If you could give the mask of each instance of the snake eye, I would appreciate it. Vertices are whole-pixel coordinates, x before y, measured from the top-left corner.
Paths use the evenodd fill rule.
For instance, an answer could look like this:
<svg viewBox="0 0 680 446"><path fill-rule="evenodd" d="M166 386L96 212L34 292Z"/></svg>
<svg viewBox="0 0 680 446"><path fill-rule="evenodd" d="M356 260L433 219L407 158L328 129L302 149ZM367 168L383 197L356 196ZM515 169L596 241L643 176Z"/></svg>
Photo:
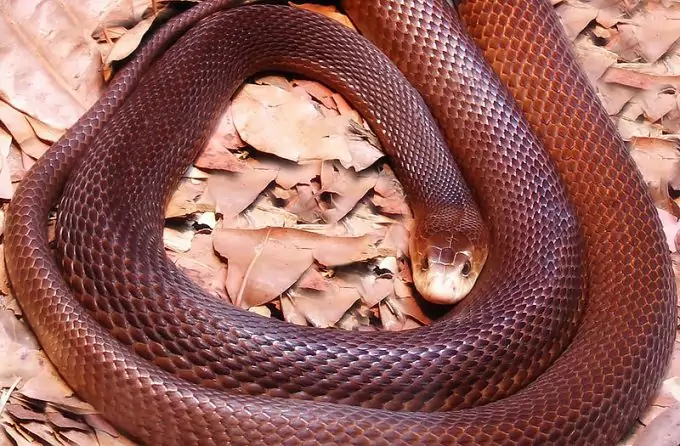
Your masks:
<svg viewBox="0 0 680 446"><path fill-rule="evenodd" d="M464 264L462 268L461 273L464 277L466 277L470 274L471 270L471 263L468 259Z"/></svg>
<svg viewBox="0 0 680 446"><path fill-rule="evenodd" d="M422 261L421 268L423 271L427 271L429 268L429 259L428 257L424 257Z"/></svg>

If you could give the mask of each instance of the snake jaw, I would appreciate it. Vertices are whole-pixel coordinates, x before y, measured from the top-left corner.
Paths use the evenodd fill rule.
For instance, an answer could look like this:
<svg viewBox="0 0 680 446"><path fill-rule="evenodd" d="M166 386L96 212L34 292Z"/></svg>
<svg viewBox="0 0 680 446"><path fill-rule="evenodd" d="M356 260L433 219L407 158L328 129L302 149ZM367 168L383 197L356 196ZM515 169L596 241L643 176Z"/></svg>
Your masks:
<svg viewBox="0 0 680 446"><path fill-rule="evenodd" d="M422 266L414 270L414 284L424 298L431 302L439 304L454 304L466 297L473 287L480 272L473 260L471 251L460 251L453 254L453 261L442 261L441 253L436 256L429 254L424 260Z"/></svg>
<svg viewBox="0 0 680 446"><path fill-rule="evenodd" d="M429 228L421 226L421 232L416 232L416 236L411 238L410 247L414 285L423 298L435 304L448 305L454 304L465 298L473 288L486 262L488 254L488 246L485 238L478 237L472 241L469 232L447 231L432 233L426 236L422 233Z"/></svg>

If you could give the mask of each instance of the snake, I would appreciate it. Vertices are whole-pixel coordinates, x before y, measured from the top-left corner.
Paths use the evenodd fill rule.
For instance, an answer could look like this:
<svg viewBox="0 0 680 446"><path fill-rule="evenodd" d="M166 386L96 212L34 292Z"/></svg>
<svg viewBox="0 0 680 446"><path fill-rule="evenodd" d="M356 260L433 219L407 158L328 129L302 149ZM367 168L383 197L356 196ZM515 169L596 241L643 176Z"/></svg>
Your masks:
<svg viewBox="0 0 680 446"><path fill-rule="evenodd" d="M9 277L24 314L46 354L69 385L119 429L143 444L183 445L240 444L504 444L611 445L627 434L658 388L670 358L676 326L675 284L668 252L654 205L623 141L581 69L552 6L547 1L437 0L342 0L342 7L362 34L318 14L285 5L215 0L192 6L163 25L117 73L100 99L39 159L18 186L7 213L4 244ZM447 267L461 278L478 275L466 298L429 326L394 333L333 330L296 326L226 305L193 283L166 257L162 242L163 210L174 185L206 141L234 92L245 79L261 71L289 72L320 81L344 96L370 124L393 163L418 220L417 231L423 231L439 251L419 255L442 265L414 265L428 285L428 270ZM58 202L55 242L50 242L46 220ZM453 286L449 279L439 279L438 288Z"/></svg>

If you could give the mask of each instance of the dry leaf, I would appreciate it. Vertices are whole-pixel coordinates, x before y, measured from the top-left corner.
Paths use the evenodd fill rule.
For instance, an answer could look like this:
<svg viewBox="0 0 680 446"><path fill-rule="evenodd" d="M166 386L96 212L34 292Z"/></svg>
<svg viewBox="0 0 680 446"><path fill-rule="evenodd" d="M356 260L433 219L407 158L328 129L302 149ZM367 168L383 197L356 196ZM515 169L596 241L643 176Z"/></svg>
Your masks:
<svg viewBox="0 0 680 446"><path fill-rule="evenodd" d="M668 185L680 186L680 152L677 141L650 138L636 138L631 141L633 147L630 152L642 174L657 204L664 205L668 197Z"/></svg>
<svg viewBox="0 0 680 446"><path fill-rule="evenodd" d="M353 167L359 170L366 168L383 155L363 138L354 135L356 132L349 118L342 116L325 116L313 102L302 98L292 92L275 86L246 84L234 98L232 102L234 123L242 139L257 149L289 160L303 163L312 160L332 160L337 159L346 167ZM363 159L353 159L351 154L357 144L364 148L360 151L364 154Z"/></svg>
<svg viewBox="0 0 680 446"><path fill-rule="evenodd" d="M95 41L87 36L93 29L92 23L96 21L86 4L65 6L62 1L52 0L38 2L30 0L15 2L3 2L0 7L3 20L0 20L0 34L3 38L0 42L0 63L3 69L0 75L0 95L16 108L57 129L67 128L95 102L104 86L100 72L101 56Z"/></svg>
<svg viewBox="0 0 680 446"><path fill-rule="evenodd" d="M216 212L222 214L224 219L228 220L235 217L253 203L258 196L278 175L278 171L271 169L254 169L250 171L242 173L235 173L217 172L210 176L208 180L208 188L211 195L216 201Z"/></svg>
<svg viewBox="0 0 680 446"><path fill-rule="evenodd" d="M346 216L366 194L370 190L375 186L378 178L377 172L372 169L357 173L355 171L344 168L340 163L334 162L324 162L321 171L321 192L331 193L328 206L322 213L324 220L328 223L335 223Z"/></svg>
<svg viewBox="0 0 680 446"><path fill-rule="evenodd" d="M207 182L198 180L183 179L177 188L173 193L166 209L165 216L167 218L181 217L202 211L215 211L215 205L208 203L198 203L206 190Z"/></svg>
<svg viewBox="0 0 680 446"><path fill-rule="evenodd" d="M355 288L341 287L331 282L325 291L319 291L306 289L292 290L288 294L292 303L300 314L313 326L323 328L327 328L335 325L343 316L361 297Z"/></svg>
<svg viewBox="0 0 680 446"><path fill-rule="evenodd" d="M155 16L150 16L140 21L131 29L119 38L111 49L106 58L105 64L109 66L112 62L124 59L130 55L139 45L142 39L153 23Z"/></svg>
<svg viewBox="0 0 680 446"><path fill-rule="evenodd" d="M673 406L665 410L654 419L646 428L641 430L637 436L633 446L646 446L650 445L659 446L677 446L680 442L680 401Z"/></svg>
<svg viewBox="0 0 680 446"><path fill-rule="evenodd" d="M680 39L680 27L676 25L680 19L680 11L676 8L666 8L648 1L643 12L637 15L628 23L619 25L620 34L623 41L627 41L630 46L635 45L640 55L648 62L656 61L666 53L672 45Z"/></svg>
<svg viewBox="0 0 680 446"><path fill-rule="evenodd" d="M36 159L43 155L49 146L38 139L26 116L17 110L0 100L0 121L10 132L14 140L21 150Z"/></svg>
<svg viewBox="0 0 680 446"><path fill-rule="evenodd" d="M288 228L270 228L257 230L222 229L214 233L214 247L219 254L228 259L229 269L227 283L227 289L232 301L246 307L265 304L291 287L312 264L314 260L325 266L337 266L365 260L375 257L379 254L374 241L370 236L351 238L336 238Z"/></svg>
<svg viewBox="0 0 680 446"><path fill-rule="evenodd" d="M325 15L325 16L337 21L350 28L355 29L354 25L351 22L346 15L342 14L338 11L336 7L332 6L320 5L311 3L299 4L289 2L289 5L316 12Z"/></svg>

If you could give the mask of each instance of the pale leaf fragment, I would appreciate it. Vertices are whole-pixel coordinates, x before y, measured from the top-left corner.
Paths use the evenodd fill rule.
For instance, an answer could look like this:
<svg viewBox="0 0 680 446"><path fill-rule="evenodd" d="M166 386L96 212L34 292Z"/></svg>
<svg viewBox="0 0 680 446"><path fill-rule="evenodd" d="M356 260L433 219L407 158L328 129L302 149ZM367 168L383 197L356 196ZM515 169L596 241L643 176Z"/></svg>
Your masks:
<svg viewBox="0 0 680 446"><path fill-rule="evenodd" d="M635 441L634 446L646 446L650 445L659 446L677 446L680 442L680 402L665 410L660 414L645 428L640 431L637 436Z"/></svg>
<svg viewBox="0 0 680 446"><path fill-rule="evenodd" d="M276 179L277 184L286 189L290 189L297 185L302 184L309 185L316 178L320 175L321 171L322 161L316 160L300 164L294 163L282 159L277 158L273 159L267 159L259 160L257 164L264 168L277 169L279 173Z"/></svg>
<svg viewBox="0 0 680 446"><path fill-rule="evenodd" d="M240 149L246 146L246 144L239 135L233 120L233 105L230 103L218 122L217 126L208 142L207 147L220 148L228 150L235 150Z"/></svg>
<svg viewBox="0 0 680 446"><path fill-rule="evenodd" d="M311 265L313 261L312 251L303 249L297 249L285 240L285 233L272 234L274 229L248 231L223 229L215 232L213 242L215 249L228 260L227 292L235 305L247 308L254 306L263 305L290 288Z"/></svg>
<svg viewBox="0 0 680 446"><path fill-rule="evenodd" d="M372 169L359 172L344 168L340 163L334 162L324 162L321 171L321 191L332 193L329 207L323 211L324 220L329 223L334 223L345 217L368 192L375 186L378 179L378 175L376 171Z"/></svg>
<svg viewBox="0 0 680 446"><path fill-rule="evenodd" d="M313 326L323 328L334 326L343 316L361 297L357 290L353 288L339 286L331 282L328 289L321 291L302 289L291 291L289 295L293 304L296 308Z"/></svg>
<svg viewBox="0 0 680 446"><path fill-rule="evenodd" d="M57 439L54 431L52 427L46 424L39 422L23 422L21 425L23 429L31 433L33 436L47 444L53 446L62 446Z"/></svg>
<svg viewBox="0 0 680 446"><path fill-rule="evenodd" d="M312 266L306 270L298 281L297 286L301 288L313 290L322 291L328 289L328 284L326 279L317 269Z"/></svg>
<svg viewBox="0 0 680 446"><path fill-rule="evenodd" d="M393 280L368 274L345 274L341 276L341 284L347 284L344 286L354 288L359 292L364 302L368 307L372 307L376 305L394 292Z"/></svg>
<svg viewBox="0 0 680 446"><path fill-rule="evenodd" d="M208 184L206 181L193 180L189 179L183 179L172 195L165 212L165 217L168 218L180 217L203 211L215 211L215 205L211 206L207 203L200 203L199 199L205 191Z"/></svg>
<svg viewBox="0 0 680 446"><path fill-rule="evenodd" d="M239 173L215 172L208 180L208 188L212 196L216 201L216 212L222 214L225 220L233 218L251 205L262 191L277 177L279 171L272 169L255 169L249 172Z"/></svg>
<svg viewBox="0 0 680 446"><path fill-rule="evenodd" d="M42 156L49 147L48 145L39 140L32 127L24 114L10 106L6 103L0 100L0 122L8 129L16 143L21 149L24 152L36 159Z"/></svg>
<svg viewBox="0 0 680 446"><path fill-rule="evenodd" d="M86 430L88 429L88 425L82 421L71 418L64 416L62 412L49 408L50 410L46 412L46 416L50 423L56 427L62 429L73 429Z"/></svg>
<svg viewBox="0 0 680 446"><path fill-rule="evenodd" d="M12 439L11 443L8 439L6 443L0 443L2 445L14 446L14 444L21 446L35 446L35 442L34 442L24 434L19 426L4 426L0 425L0 432L5 431L8 436ZM0 441L4 441L4 438L0 437Z"/></svg>
<svg viewBox="0 0 680 446"><path fill-rule="evenodd" d="M155 16L150 16L141 20L119 38L111 49L106 58L105 64L109 66L112 62L124 59L137 49L142 39L153 23Z"/></svg>
<svg viewBox="0 0 680 446"><path fill-rule="evenodd" d="M556 11L560 17L566 33L569 38L573 40L585 29L588 24L596 18L598 14L598 10L591 5L580 3L565 2L556 7Z"/></svg>
<svg viewBox="0 0 680 446"><path fill-rule="evenodd" d="M223 147L215 145L208 145L194 162L195 166L201 169L221 170L231 172L241 172L249 170L251 169L244 160L238 158L235 154Z"/></svg>
<svg viewBox="0 0 680 446"><path fill-rule="evenodd" d="M28 421L36 421L47 422L47 415L43 413L39 413L28 409L22 405L18 404L9 404L4 408L12 417L19 420Z"/></svg>
<svg viewBox="0 0 680 446"><path fill-rule="evenodd" d="M666 239L670 252L673 253L677 252L677 243L676 243L679 233L680 228L680 224L677 217L672 214L666 210L657 208L662 225L662 226Z"/></svg>
<svg viewBox="0 0 680 446"><path fill-rule="evenodd" d="M310 183L310 185L299 184L295 189L298 193L286 204L286 210L298 216L301 221L308 223L314 223L323 219L323 211L319 205L321 200L320 195L320 186L316 183Z"/></svg>
<svg viewBox="0 0 680 446"><path fill-rule="evenodd" d="M75 429L70 429L64 431L60 430L59 434L67 439L71 444L81 446L103 446L97 441L95 432L73 430ZM115 446L123 446L120 443Z"/></svg>
<svg viewBox="0 0 680 446"><path fill-rule="evenodd" d="M589 39L580 39L576 42L575 51L576 55L581 63L584 71L591 83L594 84L600 79L607 70L617 62L617 55L613 52L601 47L593 45Z"/></svg>
<svg viewBox="0 0 680 446"><path fill-rule="evenodd" d="M327 109L337 109L337 104L333 98L334 92L322 84L314 81L304 80L295 80L292 82L294 86L299 86L305 90L309 95L324 105Z"/></svg>
<svg viewBox="0 0 680 446"><path fill-rule="evenodd" d="M88 9L88 2L79 3L66 3L54 0L40 2L30 1L4 2L0 8L0 35L4 36L0 41L0 64L4 67L0 74L0 94L14 107L57 129L68 128L95 102L104 86L100 72L101 56L96 42L88 36L94 28L93 12L102 8Z"/></svg>
<svg viewBox="0 0 680 446"><path fill-rule="evenodd" d="M172 252L168 252L168 257L179 267L196 283L209 292L213 292L223 298L226 298L225 287L227 272L226 267L217 255L213 247L212 235L199 233L192 237L192 241L188 250L182 253Z"/></svg>
<svg viewBox="0 0 680 446"><path fill-rule="evenodd" d="M382 251L391 251L398 257L408 255L409 251L409 245L410 231L404 224L396 223L389 226L382 241L379 246Z"/></svg>
<svg viewBox="0 0 680 446"><path fill-rule="evenodd" d="M270 227L293 227L299 219L296 215L278 207L272 202L268 195L258 197L254 204L236 218L229 220L223 220L223 227L232 228L245 228L256 229Z"/></svg>
<svg viewBox="0 0 680 446"><path fill-rule="evenodd" d="M378 151L362 137L358 137L349 118L342 116L325 116L311 99L301 98L293 92L269 85L246 84L235 96L232 103L234 123L242 139L260 151L273 154L292 161L301 162L338 159L345 167L354 167L359 170L366 168L382 154L354 160L351 153L358 152L357 145L372 151Z"/></svg>
<svg viewBox="0 0 680 446"><path fill-rule="evenodd" d="M392 214L397 214L409 216L411 212L407 202L403 188L398 181L391 168L385 164L381 169L379 176L374 188L376 194L372 198L373 203L381 209L383 213Z"/></svg>
<svg viewBox="0 0 680 446"><path fill-rule="evenodd" d="M0 130L0 199L9 200L13 195L12 175L11 170L13 166L10 159L12 137L1 129ZM4 227L4 224L0 226ZM2 233L1 228L0 233Z"/></svg>
<svg viewBox="0 0 680 446"><path fill-rule="evenodd" d="M335 6L329 5L329 6L310 3L300 4L289 2L289 5L312 11L317 12L337 21L351 29L355 29L355 28L351 21L346 15L339 12Z"/></svg>
<svg viewBox="0 0 680 446"><path fill-rule="evenodd" d="M631 141L633 147L630 153L642 174L645 181L647 183L656 203L663 204L668 196L668 184L680 186L680 150L676 141L650 138L636 138Z"/></svg>
<svg viewBox="0 0 680 446"><path fill-rule="evenodd" d="M297 308L291 300L289 296L283 295L281 298L281 302L282 312L284 316L284 320L287 322L303 326L307 326L307 321L305 317Z"/></svg>
<svg viewBox="0 0 680 446"><path fill-rule="evenodd" d="M330 237L289 228L266 228L268 229L250 230L222 229L214 232L214 245L216 250L229 261L229 273L227 281L227 289L231 298L243 296L245 306L262 305L290 288L312 264L314 260L326 266L337 266L365 260L376 257L378 252L375 246L375 240L368 236L347 238Z"/></svg>
<svg viewBox="0 0 680 446"><path fill-rule="evenodd" d="M192 229L185 228L181 230L173 228L165 227L163 233L163 241L165 249L179 253L189 252L195 233Z"/></svg>
<svg viewBox="0 0 680 446"><path fill-rule="evenodd" d="M643 12L633 17L630 23L623 23L619 25L619 30L622 40L629 42L630 46L634 46L638 49L638 53L648 62L653 62L661 58L680 37L680 27L677 23L680 19L680 11L675 8L666 8L653 2L647 2Z"/></svg>

